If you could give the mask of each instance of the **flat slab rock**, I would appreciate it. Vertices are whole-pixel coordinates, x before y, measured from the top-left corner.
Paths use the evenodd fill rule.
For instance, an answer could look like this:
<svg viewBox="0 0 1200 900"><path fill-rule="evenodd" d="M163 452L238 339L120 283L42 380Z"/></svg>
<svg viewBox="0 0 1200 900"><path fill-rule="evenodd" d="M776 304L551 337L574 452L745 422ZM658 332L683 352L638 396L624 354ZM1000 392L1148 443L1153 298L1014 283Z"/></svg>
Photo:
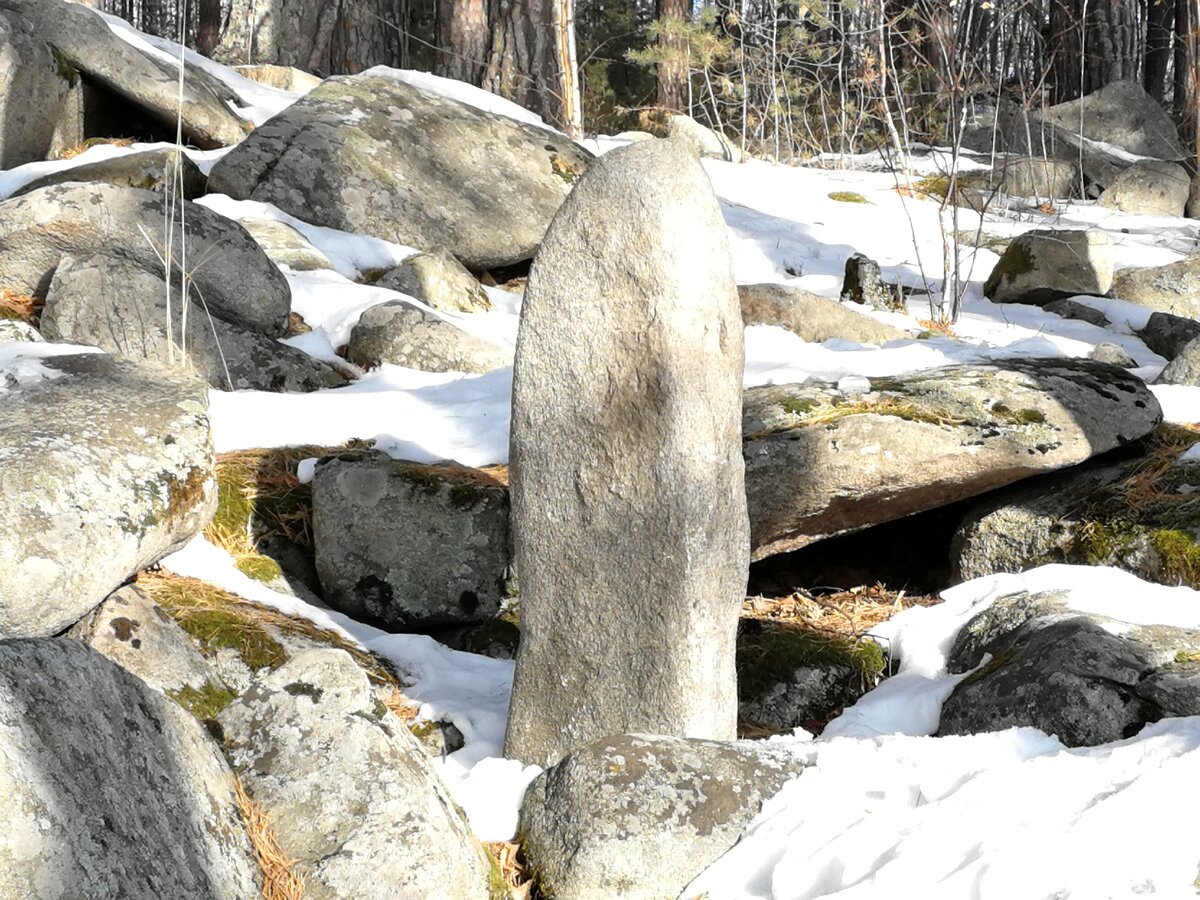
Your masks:
<svg viewBox="0 0 1200 900"><path fill-rule="evenodd" d="M169 372L152 373L132 363L100 354L50 358L40 363L46 377L7 389L0 380L0 637L50 636L71 625L137 571L179 547L206 526L216 508L214 461L207 411L207 386L198 380L174 379Z"/></svg>
<svg viewBox="0 0 1200 900"><path fill-rule="evenodd" d="M575 900L652 900L676 896L703 870L734 845L762 804L805 767L802 760L758 743L626 735L604 738L572 752L532 782L521 807L519 835L523 850L545 896Z"/></svg>
<svg viewBox="0 0 1200 900"><path fill-rule="evenodd" d="M873 380L868 393L850 398L827 384L783 385L748 389L744 404L744 450L753 552L756 559L799 548L820 539L945 505L1040 473L1075 464L1148 434L1162 418L1159 405L1144 383L1121 368L1093 361L1054 358L1009 360L1002 364L953 366L895 378Z"/></svg>

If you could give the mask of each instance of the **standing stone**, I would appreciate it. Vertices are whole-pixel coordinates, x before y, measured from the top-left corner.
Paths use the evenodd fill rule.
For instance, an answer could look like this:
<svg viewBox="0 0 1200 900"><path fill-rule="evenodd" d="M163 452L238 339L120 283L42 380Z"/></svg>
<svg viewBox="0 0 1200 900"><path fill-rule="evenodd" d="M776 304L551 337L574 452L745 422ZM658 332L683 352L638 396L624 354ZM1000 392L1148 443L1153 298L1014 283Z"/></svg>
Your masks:
<svg viewBox="0 0 1200 900"><path fill-rule="evenodd" d="M673 142L644 142L613 151L589 170L553 220L530 275L523 307L515 368L510 459L516 564L521 583L522 640L516 667L505 754L549 766L573 748L605 735L628 732L720 739L734 738L737 707L734 661L736 622L747 579L749 544L740 427L743 345L741 316L723 220L710 184L696 158Z"/></svg>

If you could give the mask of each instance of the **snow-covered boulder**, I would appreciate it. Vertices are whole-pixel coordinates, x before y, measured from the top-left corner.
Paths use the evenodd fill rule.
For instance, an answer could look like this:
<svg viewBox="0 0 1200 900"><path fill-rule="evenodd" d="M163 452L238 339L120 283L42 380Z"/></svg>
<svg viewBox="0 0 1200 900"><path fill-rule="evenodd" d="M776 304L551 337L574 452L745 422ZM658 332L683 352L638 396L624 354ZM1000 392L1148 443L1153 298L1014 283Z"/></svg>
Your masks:
<svg viewBox="0 0 1200 900"><path fill-rule="evenodd" d="M10 169L25 163L43 160L51 154L59 121L75 75L61 66L50 48L36 33L29 23L0 9L0 169Z"/></svg>
<svg viewBox="0 0 1200 900"><path fill-rule="evenodd" d="M190 714L93 650L69 638L0 641L0 809L0 896L57 900L86 897L241 899L260 896L259 876L244 825L236 807L233 774L209 734Z"/></svg>
<svg viewBox="0 0 1200 900"><path fill-rule="evenodd" d="M488 898L489 862L433 770L423 750L401 721L375 698L366 675L345 651L329 649L302 652L252 686L218 715L227 751L249 795L266 809L282 851L297 862L296 871L305 878L305 896L318 900L391 900L398 897Z"/></svg>
<svg viewBox="0 0 1200 900"><path fill-rule="evenodd" d="M238 97L220 81L198 67L187 65L186 78L180 83L178 64L139 48L115 34L101 17L84 5L63 0L0 0L0 13L55 49L59 58L87 78L86 90L103 94L107 114L113 117L111 134L124 134L130 120L146 117L157 122L163 137L175 135L177 116L181 122L186 142L205 149L235 144L244 137L251 127L231 111L231 104L238 104Z"/></svg>
<svg viewBox="0 0 1200 900"><path fill-rule="evenodd" d="M197 696L220 685L215 674L183 629L160 607L135 586L125 586L116 591L72 628L67 635L89 646L141 680L154 690L184 699Z"/></svg>
<svg viewBox="0 0 1200 900"><path fill-rule="evenodd" d="M371 307L364 312L352 330L346 355L350 361L365 368L373 368L384 362L432 372L484 373L512 363L511 351L467 333L444 319L402 300L396 300Z"/></svg>
<svg viewBox="0 0 1200 900"><path fill-rule="evenodd" d="M954 366L891 378L871 380L870 392L852 397L821 383L750 388L745 395L744 448L753 551L756 559L798 548L824 538L955 502L1030 476L1077 463L1146 435L1162 419L1159 404L1141 381L1122 369L1089 360L1052 359L1007 360L1003 364Z"/></svg>
<svg viewBox="0 0 1200 900"><path fill-rule="evenodd" d="M1148 160L1139 162L1125 170L1110 184L1105 188L1098 201L1100 206L1133 214L1160 216L1183 216L1190 192L1190 178L1183 166L1173 162Z"/></svg>
<svg viewBox="0 0 1200 900"><path fill-rule="evenodd" d="M588 152L560 134L483 110L448 96L409 84L381 66L359 75L333 77L259 128L213 167L209 189L240 199L262 200L313 223L377 237L424 250L446 250L470 268L483 269L531 259L553 214L591 158Z"/></svg>
<svg viewBox="0 0 1200 900"><path fill-rule="evenodd" d="M1165 584L1188 584L1200 589L1200 550L1192 530L1200 523L1200 495L1191 494L1189 485L1200 482L1200 467L1193 463L1172 464L1191 441L1165 428L1150 442L1151 457L1142 452L1126 459L1090 464L1009 488L984 499L965 516L951 543L951 564L956 579L967 580L1000 572L1019 572L1047 563L1111 566L1124 569L1145 580Z"/></svg>
<svg viewBox="0 0 1200 900"><path fill-rule="evenodd" d="M81 259L101 253L120 256L161 277L164 269L161 260L164 218L164 195L149 190L95 183L56 185L0 203L0 284L12 291L44 298L52 277L62 258L68 255ZM193 285L212 314L272 337L283 336L290 311L291 293L286 279L240 225L195 203L181 201L186 220L186 264ZM184 260L177 240L174 257L178 265Z"/></svg>
<svg viewBox="0 0 1200 900"><path fill-rule="evenodd" d="M207 413L207 385L97 354L25 361L12 386L0 392L0 637L52 635L66 628L99 603L131 575L182 545L210 521L217 500Z"/></svg>
<svg viewBox="0 0 1200 900"><path fill-rule="evenodd" d="M1001 256L984 285L984 295L995 302L1015 302L1042 305L1050 301L1078 295L1105 295L1113 285L1113 263L1110 238L1107 233L1095 230L1091 231L1045 229L1027 232L1014 239Z"/></svg>
<svg viewBox="0 0 1200 900"><path fill-rule="evenodd" d="M412 296L434 309L453 312L475 312L492 310L493 304L481 285L470 272L451 256L439 253L429 254L415 254L384 274L375 282L376 286L392 290Z"/></svg>
<svg viewBox="0 0 1200 900"><path fill-rule="evenodd" d="M765 801L804 768L798 756L772 752L761 744L631 735L605 737L572 752L532 782L521 807L519 836L529 866L546 896L584 900L653 900L674 896L734 844Z"/></svg>
<svg viewBox="0 0 1200 900"><path fill-rule="evenodd" d="M511 559L507 487L482 471L454 466L430 466L398 461L376 452L348 452L320 460L313 479L313 526L317 568L328 602L351 615L401 629L485 620L496 615L506 594L506 578Z"/></svg>
<svg viewBox="0 0 1200 900"><path fill-rule="evenodd" d="M207 314L200 301L183 302L176 278L168 305L163 277L117 256L105 255L78 259L68 255L59 263L47 291L41 322L43 331L50 339L91 345L136 361L189 364L211 385L219 389L303 392L343 386L348 379L332 366L264 334Z"/></svg>
<svg viewBox="0 0 1200 900"><path fill-rule="evenodd" d="M1113 294L1116 298L1158 311L1200 321L1200 254L1164 266L1122 269L1117 275L1112 286Z"/></svg>
<svg viewBox="0 0 1200 900"><path fill-rule="evenodd" d="M797 287L774 284L757 284L738 286L744 325L774 325L788 329L805 341L819 343L834 338L862 343L883 344L889 341L911 337L906 332L871 318L849 306Z"/></svg>
<svg viewBox="0 0 1200 900"><path fill-rule="evenodd" d="M95 182L167 192L172 191L182 182L183 197L190 200L205 194L207 180L196 164L185 154L171 148L163 148L125 154L62 169L35 179L13 193L13 198L49 186L71 182Z"/></svg>
<svg viewBox="0 0 1200 900"><path fill-rule="evenodd" d="M950 673L972 673L956 686L941 708L939 735L954 735L1003 730L1016 726L1035 726L1071 747L1096 745L1131 737L1147 724L1165 717L1200 715L1200 631L1172 627L1135 625L1102 615L1076 612L1059 592L1023 593L999 599L960 630L949 657Z"/></svg>

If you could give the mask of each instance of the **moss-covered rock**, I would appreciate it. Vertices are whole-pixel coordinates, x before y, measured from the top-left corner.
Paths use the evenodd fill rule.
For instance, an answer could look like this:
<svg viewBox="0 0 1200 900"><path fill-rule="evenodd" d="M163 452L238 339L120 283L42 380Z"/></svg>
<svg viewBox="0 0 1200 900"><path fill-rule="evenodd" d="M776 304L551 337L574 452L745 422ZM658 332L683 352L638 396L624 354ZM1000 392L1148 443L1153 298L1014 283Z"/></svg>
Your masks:
<svg viewBox="0 0 1200 900"><path fill-rule="evenodd" d="M1042 305L1053 300L1079 295L1105 295L1113 285L1113 260L1108 235L1101 231L1035 230L1021 235L1010 243L991 272L984 286L984 295L996 302L1016 302Z"/></svg>

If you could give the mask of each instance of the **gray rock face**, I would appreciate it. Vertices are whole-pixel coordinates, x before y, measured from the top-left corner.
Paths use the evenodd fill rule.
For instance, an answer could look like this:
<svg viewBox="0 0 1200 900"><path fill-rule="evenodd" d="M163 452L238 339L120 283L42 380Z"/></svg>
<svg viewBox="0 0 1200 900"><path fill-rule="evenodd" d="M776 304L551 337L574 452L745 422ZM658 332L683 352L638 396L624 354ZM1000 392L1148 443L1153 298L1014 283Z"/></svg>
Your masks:
<svg viewBox="0 0 1200 900"><path fill-rule="evenodd" d="M296 229L285 223L273 220L248 218L238 221L276 265L286 265L294 271L334 270L335 266L322 251L318 249Z"/></svg>
<svg viewBox="0 0 1200 900"><path fill-rule="evenodd" d="M1182 160L1188 155L1179 140L1177 131L1170 117L1145 91L1135 80L1114 82L1077 100L1061 103L1049 108L1040 118L1058 128L1063 136L1079 135L1082 110L1082 134L1086 139L1114 146L1134 154L1160 160Z"/></svg>
<svg viewBox="0 0 1200 900"><path fill-rule="evenodd" d="M214 674L186 633L153 601L135 587L123 587L112 594L98 607L74 625L67 635L92 648L141 680L154 690L164 693L174 693L189 688L200 690L214 680Z"/></svg>
<svg viewBox="0 0 1200 900"><path fill-rule="evenodd" d="M368 308L351 331L347 357L350 361L367 369L387 363L434 372L451 372L482 373L510 364L510 353L499 346L470 335L448 322L399 299Z"/></svg>
<svg viewBox="0 0 1200 900"><path fill-rule="evenodd" d="M884 283L878 263L862 254L856 253L847 259L841 296L842 301L864 304L880 310L894 309L897 305L896 294L892 287Z"/></svg>
<svg viewBox="0 0 1200 900"><path fill-rule="evenodd" d="M424 753L406 727L374 697L365 673L342 650L314 650L299 654L251 688L218 715L228 752L249 794L268 811L282 851L298 861L297 871L305 877L305 896L318 900L390 900L397 897L487 898L488 863L481 848L430 766Z"/></svg>
<svg viewBox="0 0 1200 900"><path fill-rule="evenodd" d="M1102 342L1093 349L1088 358L1096 361L1118 366L1124 368L1132 368L1137 366L1137 362L1119 345L1111 342Z"/></svg>
<svg viewBox="0 0 1200 900"><path fill-rule="evenodd" d="M455 312L475 312L492 310L493 306L482 286L468 270L452 257L442 254L418 254L407 259L384 275L376 282L376 286L398 291L420 300L433 309Z"/></svg>
<svg viewBox="0 0 1200 900"><path fill-rule="evenodd" d="M572 748L604 735L634 730L688 737L732 738L737 723L733 641L747 577L748 541L739 433L743 360L742 324L723 220L700 162L668 140L621 147L595 163L556 216L532 269L523 305L514 378L510 459L516 564L521 584L522 631L505 754L529 762L551 764Z"/></svg>
<svg viewBox="0 0 1200 900"><path fill-rule="evenodd" d="M1193 319L1168 313L1155 312L1151 314L1146 325L1137 335L1153 352L1169 360L1174 358L1190 342L1200 336L1200 322Z"/></svg>
<svg viewBox="0 0 1200 900"><path fill-rule="evenodd" d="M1156 267L1122 269L1117 275L1113 284L1113 294L1116 298L1162 312L1193 319L1200 319L1200 256L1193 256L1172 264Z"/></svg>
<svg viewBox="0 0 1200 900"><path fill-rule="evenodd" d="M69 639L0 640L0 786L0 812L7 826L0 830L0 895L45 900L71 900L82 897L174 898L238 900L259 895L258 876L246 832L236 808L231 770L203 727L190 715L93 650Z"/></svg>
<svg viewBox="0 0 1200 900"><path fill-rule="evenodd" d="M126 260L106 255L77 260L67 255L58 266L48 289L41 321L44 332L52 339L91 345L134 360L148 360L163 364L181 363L184 358L210 385L225 390L250 390L303 392L343 386L348 379L330 365L266 335L206 314L201 303L181 303L181 284L173 284L169 312L163 279Z"/></svg>
<svg viewBox="0 0 1200 900"><path fill-rule="evenodd" d="M63 59L87 77L91 83L123 99L174 132L180 107L179 98L180 85L177 65L144 53L115 35L98 15L82 5L54 0L0 0L0 11L56 49ZM227 104L237 100L236 96L218 80L197 67L188 66L183 88L182 116L183 136L190 144L207 149L238 143L251 127L235 115Z"/></svg>
<svg viewBox="0 0 1200 900"><path fill-rule="evenodd" d="M1098 201L1100 206L1134 214L1158 216L1183 216L1190 191L1190 178L1186 170L1178 163L1158 161L1144 161L1135 164L1121 173L1103 192Z"/></svg>
<svg viewBox="0 0 1200 900"><path fill-rule="evenodd" d="M81 165L46 175L31 182L14 192L13 197L24 195L45 187L72 182L100 182L117 186L133 187L161 192L174 190L181 180L184 199L194 199L205 194L207 179L195 164L184 154L170 148L137 152Z"/></svg>
<svg viewBox="0 0 1200 900"><path fill-rule="evenodd" d="M1109 238L1106 233L1097 231L1035 230L1018 236L1010 243L991 273L984 286L984 295L996 302L1015 302L1042 305L1051 301L1076 295L1105 295L1113 285L1113 263Z"/></svg>
<svg viewBox="0 0 1200 900"><path fill-rule="evenodd" d="M74 184L49 187L0 203L0 286L44 299L53 274L63 256L70 255L80 259L99 254L122 256L147 271L161 275L163 269L151 240L163 241L164 197L154 191L100 184ZM274 337L283 335L290 310L290 289L286 280L244 229L237 224L199 205L185 201L188 266L195 289L201 293L211 313Z"/></svg>
<svg viewBox="0 0 1200 900"><path fill-rule="evenodd" d="M545 896L578 900L654 900L678 895L694 878L732 846L766 800L803 769L800 761L749 742L723 742L618 734L575 750L533 782L522 803L519 834L524 852Z"/></svg>
<svg viewBox="0 0 1200 900"><path fill-rule="evenodd" d="M313 521L317 568L328 602L356 618L370 619L400 629L441 624L480 621L495 616L506 593L507 571L511 561L507 488L479 470L394 461L382 453L346 453L320 460L313 480Z"/></svg>
<svg viewBox="0 0 1200 900"><path fill-rule="evenodd" d="M34 32L28 23L0 12L0 169L10 169L25 163L43 160L50 154L58 115L68 94L70 83L60 70L51 50Z"/></svg>
<svg viewBox="0 0 1200 900"><path fill-rule="evenodd" d="M723 135L701 124L690 116L682 114L672 114L667 116L666 125L666 137L683 143L700 156L731 162L743 162L745 155L740 148Z"/></svg>
<svg viewBox="0 0 1200 900"><path fill-rule="evenodd" d="M966 625L956 640L950 655L950 672L961 673L976 668L988 653L992 658L958 685L943 705L939 734L966 734L1023 726L1037 727L1069 746L1096 745L1133 736L1146 724L1166 716L1187 715L1200 706L1200 665L1188 661L1200 648L1200 632L1162 626L1142 627L1072 610L1055 594L1021 594L1000 599Z"/></svg>
<svg viewBox="0 0 1200 900"><path fill-rule="evenodd" d="M260 127L212 168L210 190L235 197L269 202L294 215L317 224L370 235L425 250L445 250L471 268L491 268L531 258L553 214L591 156L565 137L433 94L389 78L383 69L358 75L329 78L301 100Z"/></svg>
<svg viewBox="0 0 1200 900"><path fill-rule="evenodd" d="M829 385L789 385L753 388L746 391L744 424L747 495L755 560L804 546L816 540L940 506L1043 472L1074 464L1148 434L1162 417L1158 403L1139 379L1119 368L1083 359L1007 360L1003 365L955 366L889 379L873 380L871 393L848 399Z"/></svg>
<svg viewBox="0 0 1200 900"><path fill-rule="evenodd" d="M1110 323L1107 317L1100 311L1083 303L1065 298L1048 302L1042 307L1047 311L1064 318L1085 321L1099 327L1107 327Z"/></svg>
<svg viewBox="0 0 1200 900"><path fill-rule="evenodd" d="M805 341L816 343L835 338L865 343L883 344L888 341L910 337L906 332L857 312L851 307L799 288L773 284L740 285L738 289L744 325L777 325L788 329Z"/></svg>
<svg viewBox="0 0 1200 900"><path fill-rule="evenodd" d="M207 412L207 387L198 381L181 381L163 373L149 374L131 364L100 355L53 358L42 363L52 378L10 389L0 397L5 412L0 421L0 637L54 635L80 618L135 572L176 549L202 529L211 518L217 501Z"/></svg>
<svg viewBox="0 0 1200 900"><path fill-rule="evenodd" d="M1196 173L1190 180L1188 200L1185 209L1185 216L1189 218L1200 218L1200 173Z"/></svg>
<svg viewBox="0 0 1200 900"><path fill-rule="evenodd" d="M1154 382L1161 384L1200 385L1200 338L1194 339L1183 347L1180 351L1167 365Z"/></svg>
<svg viewBox="0 0 1200 900"><path fill-rule="evenodd" d="M13 319L0 319L0 342L43 342L44 338L34 327L25 321Z"/></svg>
<svg viewBox="0 0 1200 900"><path fill-rule="evenodd" d="M991 181L1011 196L1056 199L1068 199L1080 196L1077 166L1070 161L1029 157L1017 157L1007 159L997 165Z"/></svg>

